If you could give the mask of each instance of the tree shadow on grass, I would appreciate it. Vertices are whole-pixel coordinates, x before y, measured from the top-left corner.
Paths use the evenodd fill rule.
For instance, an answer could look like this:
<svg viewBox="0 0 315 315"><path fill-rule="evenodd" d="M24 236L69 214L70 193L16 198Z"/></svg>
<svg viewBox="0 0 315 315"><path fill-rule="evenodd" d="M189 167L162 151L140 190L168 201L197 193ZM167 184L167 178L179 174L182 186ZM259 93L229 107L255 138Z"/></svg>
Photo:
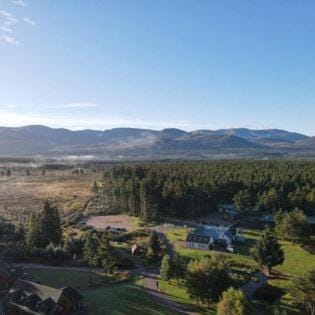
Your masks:
<svg viewBox="0 0 315 315"><path fill-rule="evenodd" d="M107 314L120 315L124 314L133 315L163 315L180 314L173 310L170 310L166 307L155 302L151 296L140 286L131 281L123 284L111 285L97 289L93 289L82 292L85 298L85 302L88 306L90 310L90 314L96 315Z"/></svg>
<svg viewBox="0 0 315 315"><path fill-rule="evenodd" d="M239 255L250 256L251 254L251 248L256 244L257 240L253 239L246 238L244 243L240 243L236 244L236 253L241 254Z"/></svg>

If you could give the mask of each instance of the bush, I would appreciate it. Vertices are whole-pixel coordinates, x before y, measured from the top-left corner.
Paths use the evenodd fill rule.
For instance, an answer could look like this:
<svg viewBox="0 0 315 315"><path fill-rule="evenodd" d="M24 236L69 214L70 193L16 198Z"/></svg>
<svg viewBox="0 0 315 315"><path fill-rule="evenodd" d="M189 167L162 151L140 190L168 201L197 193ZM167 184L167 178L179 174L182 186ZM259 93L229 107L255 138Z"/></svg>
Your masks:
<svg viewBox="0 0 315 315"><path fill-rule="evenodd" d="M6 260L10 262L18 262L23 261L26 259L27 253L26 249L24 247L20 247L13 245L7 245L1 252L1 256Z"/></svg>
<svg viewBox="0 0 315 315"><path fill-rule="evenodd" d="M132 259L131 259L127 256L123 255L121 252L113 250L111 253L111 257L113 261L115 266L119 268L122 268L129 269L134 267L134 263Z"/></svg>

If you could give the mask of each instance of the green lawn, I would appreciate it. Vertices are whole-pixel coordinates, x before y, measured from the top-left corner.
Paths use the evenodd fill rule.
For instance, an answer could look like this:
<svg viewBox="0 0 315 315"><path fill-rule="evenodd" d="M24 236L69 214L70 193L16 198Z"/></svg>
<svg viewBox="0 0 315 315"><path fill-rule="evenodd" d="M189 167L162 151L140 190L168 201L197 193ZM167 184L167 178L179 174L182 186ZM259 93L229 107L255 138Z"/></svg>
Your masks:
<svg viewBox="0 0 315 315"><path fill-rule="evenodd" d="M310 270L314 269L315 263L315 255L310 254L298 245L293 245L285 241L280 242L285 253L285 260L283 265L275 267L275 270L289 276L287 280L269 280L270 284L287 290L290 288L291 282L290 278L298 276ZM236 254L224 253L224 254L229 260L240 266L245 266L253 268L260 268L250 256L250 249L255 243L260 236L261 230L247 229L242 231L242 234L245 238L245 243L236 245ZM182 228L173 228L166 233L171 242L175 244L176 249L185 259L198 259L204 256L212 255L213 251L209 251L196 249L186 248L184 243L189 230ZM175 299L180 298L184 303L187 297L181 288L177 288L169 284L162 284L161 290L166 293L171 295ZM290 298L289 294L286 294L275 304L279 306L290 314L298 314L298 311L290 305Z"/></svg>
<svg viewBox="0 0 315 315"><path fill-rule="evenodd" d="M130 281L118 284L106 284L102 275L97 274L93 274L93 289L89 285L89 273L76 271L43 270L25 269L25 272L31 276L31 280L57 288L61 288L67 286L71 286L77 289L84 297L84 302L89 308L90 314L97 315L109 314L112 315L121 315L125 314L132 315L168 315L175 314L174 311L170 311L156 303L148 293L143 289L141 280L135 281Z"/></svg>
<svg viewBox="0 0 315 315"><path fill-rule="evenodd" d="M61 288L63 287L70 286L76 289L81 290L85 289L90 288L90 275L88 272L72 271L53 270L33 269L25 269L25 272L31 276L31 281L38 281L43 284L57 288ZM93 286L100 286L104 284L104 277L99 274L92 273L92 282Z"/></svg>
<svg viewBox="0 0 315 315"><path fill-rule="evenodd" d="M315 255L313 255L304 250L300 245L293 245L282 240L281 243L285 253L285 260L283 266L278 266L274 269L282 273L294 276L299 275L314 268L315 264ZM261 232L260 230L247 229L242 232L242 234L245 238L245 244L236 244L236 254L224 253L228 258L240 264L244 264L255 268L257 265L250 256L250 249L259 237ZM183 228L173 228L166 233L171 242L175 244L176 248L182 256L191 259L198 259L204 256L211 255L212 251L201 250L197 249L186 248L184 243L188 232L188 230Z"/></svg>
<svg viewBox="0 0 315 315"><path fill-rule="evenodd" d="M150 295L143 289L140 280L136 281L132 281L122 284L106 286L96 289L87 290L82 292L85 299L85 303L89 306L91 314L96 315L110 314L113 315L123 315L127 314L130 315L169 315L173 314L176 315L176 312L167 310L166 308L155 303Z"/></svg>
<svg viewBox="0 0 315 315"><path fill-rule="evenodd" d="M201 314L215 314L215 311L210 309L196 307L196 305L195 301L190 298L183 283L179 282L178 284L175 280L166 281L161 279L158 280L159 285L159 289L164 293L168 295L173 300L179 303L186 305L192 309Z"/></svg>

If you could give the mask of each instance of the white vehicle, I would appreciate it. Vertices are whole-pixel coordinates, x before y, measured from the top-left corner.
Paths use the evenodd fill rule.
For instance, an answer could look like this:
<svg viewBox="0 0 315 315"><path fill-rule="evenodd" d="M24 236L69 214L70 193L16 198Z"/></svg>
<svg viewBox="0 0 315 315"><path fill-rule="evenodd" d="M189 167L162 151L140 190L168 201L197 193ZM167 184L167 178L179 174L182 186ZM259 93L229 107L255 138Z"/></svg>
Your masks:
<svg viewBox="0 0 315 315"><path fill-rule="evenodd" d="M232 245L228 245L226 249L227 249L228 252L234 253L235 249Z"/></svg>

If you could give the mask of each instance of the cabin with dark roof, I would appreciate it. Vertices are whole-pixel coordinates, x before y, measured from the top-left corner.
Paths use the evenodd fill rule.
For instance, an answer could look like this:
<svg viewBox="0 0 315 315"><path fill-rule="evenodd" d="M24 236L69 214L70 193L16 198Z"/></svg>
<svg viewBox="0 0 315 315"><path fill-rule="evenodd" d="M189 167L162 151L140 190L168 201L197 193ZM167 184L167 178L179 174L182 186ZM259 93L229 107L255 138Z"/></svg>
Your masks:
<svg viewBox="0 0 315 315"><path fill-rule="evenodd" d="M6 315L22 315L26 314L43 315L70 315L79 314L83 307L83 298L75 289L68 287L61 289L57 289L40 284L28 281L18 279L16 281L6 297L3 303Z"/></svg>

